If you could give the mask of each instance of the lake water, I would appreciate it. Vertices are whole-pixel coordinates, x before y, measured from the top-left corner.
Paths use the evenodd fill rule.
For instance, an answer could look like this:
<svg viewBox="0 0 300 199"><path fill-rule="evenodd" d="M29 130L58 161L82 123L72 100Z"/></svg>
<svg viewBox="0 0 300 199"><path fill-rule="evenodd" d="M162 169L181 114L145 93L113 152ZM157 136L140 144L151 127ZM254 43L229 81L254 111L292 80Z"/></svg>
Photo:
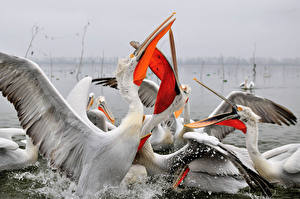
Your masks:
<svg viewBox="0 0 300 199"><path fill-rule="evenodd" d="M234 90L239 90L239 84L247 77L252 78L252 66L212 66L188 65L180 67L179 74L181 83L188 84L192 87L192 93L190 98L192 119L200 119L209 115L221 101L218 98L192 80L195 77L225 96ZM36 165L29 168L17 171L0 172L0 198L70 198L74 197L74 193L75 185L57 172L52 171L45 160L40 157ZM256 71L255 94L272 100L287 107L298 117L300 117L300 66L257 66ZM246 190L234 195L228 194L217 194L200 192L194 189L185 189L175 192L169 189L170 185L165 183L165 181L158 179L157 181L149 180L145 183L138 184L131 188L120 188L118 189L108 188L101 191L100 196L104 198L189 198L197 197L206 198L255 198L256 195L250 193ZM300 142L300 124L298 123L294 126L279 126L267 124L260 124L259 147L262 152L286 144ZM51 70L49 65L44 65L42 68L55 86L62 94L65 98L76 82L73 65L54 65ZM92 86L91 91L99 95L105 95L108 104L117 120L117 124L124 117L128 109L127 105L120 96L117 90L96 86ZM19 127L19 124L16 112L13 107L3 96L0 100L0 128L7 127ZM274 198L291 198L300 197L300 189L283 189L281 188L274 191ZM245 140L244 136L241 132L237 131L226 137L225 142L241 147L245 147ZM94 77L98 77L101 70L96 65L87 65L82 68L81 78L87 75ZM112 76L116 67L108 65L103 68L103 73L106 76ZM155 77L149 73L148 77L157 82ZM151 108L145 111L151 113ZM224 78L228 82L223 82Z"/></svg>

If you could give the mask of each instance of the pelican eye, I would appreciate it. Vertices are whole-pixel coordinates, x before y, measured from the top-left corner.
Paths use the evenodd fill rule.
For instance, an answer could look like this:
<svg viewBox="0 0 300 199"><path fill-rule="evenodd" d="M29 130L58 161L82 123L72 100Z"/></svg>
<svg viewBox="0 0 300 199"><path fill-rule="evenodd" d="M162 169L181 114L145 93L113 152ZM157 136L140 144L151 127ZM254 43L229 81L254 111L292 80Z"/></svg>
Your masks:
<svg viewBox="0 0 300 199"><path fill-rule="evenodd" d="M238 111L242 111L243 109L240 107L237 108Z"/></svg>

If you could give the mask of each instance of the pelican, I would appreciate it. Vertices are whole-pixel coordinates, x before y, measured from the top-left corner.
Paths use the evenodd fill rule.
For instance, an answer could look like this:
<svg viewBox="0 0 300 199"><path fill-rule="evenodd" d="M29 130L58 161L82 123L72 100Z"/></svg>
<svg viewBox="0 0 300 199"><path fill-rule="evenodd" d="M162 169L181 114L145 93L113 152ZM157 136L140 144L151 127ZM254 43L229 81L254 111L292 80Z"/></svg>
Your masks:
<svg viewBox="0 0 300 199"><path fill-rule="evenodd" d="M23 129L17 128L1 128L0 131L0 171L5 170L12 170L17 169L24 168L35 163L37 161L38 157L38 147L34 145L33 144L31 140L27 135L26 137L26 145L25 149L23 149L19 148L19 145L11 138L14 136L22 135L22 136L26 135L25 131Z"/></svg>
<svg viewBox="0 0 300 199"><path fill-rule="evenodd" d="M258 172L262 176L267 179L272 183L274 183L288 187L300 187L300 143L292 144L288 144L265 152L261 154L258 149L258 123L262 118L256 114L248 107L240 105L237 105L236 113L231 116L229 120L231 121L237 119L243 123L235 125L229 122L225 125L232 126L243 131L246 135L246 147L254 167Z"/></svg>
<svg viewBox="0 0 300 199"><path fill-rule="evenodd" d="M106 102L106 100L104 96L98 96L95 101L94 98L94 93L90 93L89 98L88 104L87 111L97 109L102 112L105 116L105 118L111 122L107 122L108 128L115 128L114 123L115 125L115 119L111 111ZM93 102L96 101L96 103ZM88 114L89 116L89 113Z"/></svg>
<svg viewBox="0 0 300 199"><path fill-rule="evenodd" d="M244 83L243 81L240 85L240 89L241 88L245 90L250 90L254 88L254 82L252 81L248 82L248 78L245 78Z"/></svg>
<svg viewBox="0 0 300 199"><path fill-rule="evenodd" d="M39 66L30 60L0 53L0 89L2 93L14 106L18 113L18 117L23 128L26 129L26 134L32 138L35 145L39 145L39 151L50 161L52 166L59 168L78 182L76 194L81 197L88 197L93 195L106 185L110 185L114 186L119 184L129 169L135 156L140 140L140 128L142 127L143 111L143 107L138 97L138 88L145 77L149 61L152 55L156 45L160 38L169 30L175 19L172 14L169 18L162 23L143 43L135 52L124 59L119 60L116 76L122 97L129 103L129 112L123 120L118 128L112 130L109 134L105 133L92 124L88 119L86 115L86 108L80 111L81 116L73 110L47 78ZM86 100L85 105L87 104L88 94L86 90Z"/></svg>
<svg viewBox="0 0 300 199"><path fill-rule="evenodd" d="M255 114L250 108L243 106L239 105L237 113L240 121L242 121L245 125L247 130L246 137L246 146L247 150L255 168L259 173L261 175L267 179L272 183L280 184L286 187L300 187L300 162L299 164L300 156L300 143L290 144L275 148L266 152L261 154L258 149L258 124L260 117Z"/></svg>
<svg viewBox="0 0 300 199"><path fill-rule="evenodd" d="M203 127L214 124L219 125L224 125L236 128L242 131L246 134L246 146L249 155L252 161L253 166L261 176L267 179L272 183L277 183L289 187L300 187L300 165L297 161L300 157L300 144L290 144L280 147L274 149L261 154L258 149L257 143L258 139L258 123L261 122L273 123L290 125L290 124L294 125L297 120L293 113L286 108L270 100L262 98L249 94L244 93L240 94L235 97L245 102L241 96L245 97L247 95L247 102L254 102L253 110L249 107L234 103L231 97L225 98L217 94L224 100L219 109L227 110L231 109L233 110L222 115L219 114L204 120L186 125L192 128Z"/></svg>
<svg viewBox="0 0 300 199"><path fill-rule="evenodd" d="M90 93L88 100L87 111L86 113L89 120L96 126L102 130L106 132L108 131L107 124L108 123L105 118L113 118L108 110L103 96L98 97L96 100L97 104L96 107L101 108L100 110L95 108L90 111L90 109L94 104L94 93ZM81 115L80 112L85 109L86 96L84 95L85 91L89 90L91 85L92 80L91 77L85 77L78 82L70 92L67 98L69 105L73 108L75 112ZM144 166L136 164L133 164L125 176L122 180L120 184L124 186L130 185L143 179L148 175ZM143 142L143 137L140 141ZM142 145L140 142L139 147Z"/></svg>
<svg viewBox="0 0 300 199"><path fill-rule="evenodd" d="M239 159L235 154L231 152L231 148L219 142L217 138L214 137L206 142L203 141L203 134L196 132L188 132L182 136L189 142L183 147L174 153L163 155L154 152L149 142L146 142L141 150L137 154L137 155L133 163L143 165L150 176L161 175L171 175L179 169L184 168L184 171L189 173L186 176L180 174L178 180L174 183L174 187L177 187L181 182L184 177L185 177L183 184L190 187L196 187L203 191L235 193L241 189L246 187L248 183L252 189L253 187L252 181L253 181L260 186L261 191L267 195L270 195L269 189L270 184L251 170L250 164ZM202 136L202 139L197 139L197 136ZM217 141L220 145L213 144ZM214 143L209 146L207 143ZM187 169L184 165L188 165Z"/></svg>

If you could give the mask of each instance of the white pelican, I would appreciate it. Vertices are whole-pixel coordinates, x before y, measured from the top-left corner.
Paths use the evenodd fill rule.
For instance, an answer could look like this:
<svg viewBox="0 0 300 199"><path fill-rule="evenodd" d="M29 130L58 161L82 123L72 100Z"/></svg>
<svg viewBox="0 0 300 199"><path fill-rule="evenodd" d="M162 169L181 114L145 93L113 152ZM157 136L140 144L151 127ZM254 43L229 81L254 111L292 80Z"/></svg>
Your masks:
<svg viewBox="0 0 300 199"><path fill-rule="evenodd" d="M300 143L294 144L290 144L279 147L265 152L261 154L258 149L258 123L261 119L261 117L254 113L251 108L240 105L237 105L237 110L235 115L230 118L230 120L237 119L244 123L237 125L232 125L236 128L242 130L246 135L246 147L248 151L250 157L253 163L254 168L258 171L259 174L267 179L272 183L280 184L286 187L300 187ZM225 125L231 126L231 121Z"/></svg>
<svg viewBox="0 0 300 199"><path fill-rule="evenodd" d="M300 143L294 144L290 144L275 148L266 152L261 154L258 149L258 124L260 117L255 114L250 108L243 106L239 105L237 113L239 116L239 120L243 122L246 126L247 130L246 137L246 146L250 157L256 170L264 177L272 183L276 183L288 187L300 187Z"/></svg>
<svg viewBox="0 0 300 199"><path fill-rule="evenodd" d="M33 143L39 145L39 150L46 158L50 160L53 166L61 169L78 181L76 193L80 196L87 197L93 195L105 185L118 185L126 174L132 163L140 141L140 129L142 125L143 113L143 107L138 97L138 87L145 77L149 61L157 43L162 36L169 30L175 19L170 19L174 16L172 15L166 20L154 31L136 51L127 58L120 60L118 66L116 73L119 88L123 97L129 104L129 111L119 127L113 130L108 134L95 127L88 119L86 115L86 109L80 111L82 115L77 114L63 98L47 78L38 65L29 60L0 53L0 89L2 93L14 106L17 111L21 126L25 129L27 134L33 139ZM87 92L85 105L87 104L88 94Z"/></svg>
<svg viewBox="0 0 300 199"><path fill-rule="evenodd" d="M87 109L87 111L91 110L96 109L100 111L104 114L106 119L111 122L107 122L107 125L109 125L108 129L109 128L117 128L113 125L115 124L115 119L110 109L107 104L104 96L99 96L94 100L94 93L90 93L89 98ZM112 127L108 124L110 124L114 127ZM97 102L95 103L94 101L95 101Z"/></svg>
<svg viewBox="0 0 300 199"><path fill-rule="evenodd" d="M264 177L272 183L276 183L291 187L299 187L300 183L300 164L296 161L300 159L300 144L290 144L280 147L274 149L261 154L258 149L257 143L258 137L258 122L262 122L275 123L279 124L283 123L287 125L295 124L297 120L293 113L286 108L270 100L258 97L250 94L242 93L238 93L235 99L231 97L227 99L219 95L219 96L226 101L219 106L219 110L221 109L225 110L232 109L232 112L226 113L222 115L217 115L204 120L186 125L192 128L201 127L214 124L219 125L224 125L233 127L242 131L246 134L246 146L250 157L253 163L253 167ZM234 105L238 103L232 101L242 102L245 104L249 104L254 109L241 105Z"/></svg>
<svg viewBox="0 0 300 199"><path fill-rule="evenodd" d="M12 139L13 136L22 135L26 135L25 131L23 129L15 128L1 128L0 131L0 171L5 170L12 170L17 169L24 168L35 163L37 161L38 155L38 147L33 145L32 141L31 140L27 135L26 138L26 144L25 149L21 149L17 143Z"/></svg>
<svg viewBox="0 0 300 199"><path fill-rule="evenodd" d="M260 186L262 191L267 195L270 195L268 188L270 185L263 179L256 174L249 166L250 164L239 159L235 154L231 152L231 148L221 143L218 145L214 144L209 146L206 142L219 143L218 139L214 137L205 142L203 140L203 134L196 132L188 132L182 136L189 141L188 144L183 147L179 150L171 154L163 155L154 152L149 142L146 142L142 149L137 154L134 163L144 165L148 174L152 176L165 174L166 175L174 174L174 172L188 164L188 173L185 179L184 186L197 187L201 190L205 191L222 192L235 193L239 190L247 186L247 183L253 188L251 180ZM179 179L174 185L177 186L185 176L181 177L181 174ZM202 139L196 139L199 135Z"/></svg>
<svg viewBox="0 0 300 199"><path fill-rule="evenodd" d="M252 81L248 82L248 78L245 78L245 81L240 84L240 88L244 89L245 90L250 90L254 88L254 82Z"/></svg>

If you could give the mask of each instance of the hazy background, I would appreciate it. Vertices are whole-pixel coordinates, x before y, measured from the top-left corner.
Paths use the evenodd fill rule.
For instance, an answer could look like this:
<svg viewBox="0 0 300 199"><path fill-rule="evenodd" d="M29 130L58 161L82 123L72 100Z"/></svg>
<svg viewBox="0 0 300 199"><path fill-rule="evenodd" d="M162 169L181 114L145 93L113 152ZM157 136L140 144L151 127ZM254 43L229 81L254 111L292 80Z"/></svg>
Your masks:
<svg viewBox="0 0 300 199"><path fill-rule="evenodd" d="M33 44L34 57L52 56L57 57L80 57L81 43L84 25L90 23L86 35L84 56L101 56L103 52L108 57L118 57L128 55L132 50L128 43L132 40L142 41L152 30L174 11L177 11L176 21L173 27L177 48L178 57L232 56L239 57L252 57L255 42L257 47L256 55L260 57L271 57L276 58L291 57L289 58L300 57L300 1L296 0L215 0L203 1L195 0L187 1L157 0L146 1L136 0L117 1L81 0L64 1L60 0L29 0L23 1L12 0L1 2L0 23L1 28L0 35L0 51L17 55L24 56L31 38L31 29L35 25L41 28ZM164 39L158 45L164 50L169 50L168 40Z"/></svg>

